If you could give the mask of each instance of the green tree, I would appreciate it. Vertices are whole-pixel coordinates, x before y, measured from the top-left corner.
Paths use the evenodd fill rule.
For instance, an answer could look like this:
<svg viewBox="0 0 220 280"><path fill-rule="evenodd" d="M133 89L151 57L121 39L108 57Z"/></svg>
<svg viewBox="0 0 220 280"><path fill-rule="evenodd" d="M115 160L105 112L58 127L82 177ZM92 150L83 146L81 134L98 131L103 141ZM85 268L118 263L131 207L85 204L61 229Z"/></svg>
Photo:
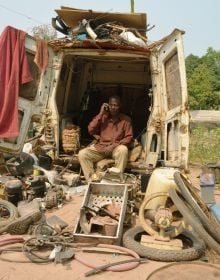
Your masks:
<svg viewBox="0 0 220 280"><path fill-rule="evenodd" d="M200 57L190 54L186 59L186 67L188 88L190 109L197 109L210 110L214 109L216 110L220 110L220 51L216 51L211 48L209 48L204 56Z"/></svg>

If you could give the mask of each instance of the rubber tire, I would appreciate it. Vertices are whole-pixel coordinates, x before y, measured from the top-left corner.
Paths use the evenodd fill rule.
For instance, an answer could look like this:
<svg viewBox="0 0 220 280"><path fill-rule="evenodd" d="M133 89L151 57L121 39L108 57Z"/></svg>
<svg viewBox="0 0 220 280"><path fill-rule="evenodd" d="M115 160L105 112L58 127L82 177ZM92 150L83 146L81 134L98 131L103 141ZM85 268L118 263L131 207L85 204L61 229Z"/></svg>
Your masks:
<svg viewBox="0 0 220 280"><path fill-rule="evenodd" d="M169 192L170 196L175 204L179 211L185 219L188 224L191 225L194 230L202 240L206 243L207 247L211 248L212 249L219 254L220 254L220 246L208 233L204 228L202 224L199 223L197 218L195 215L188 207L178 195L175 189L173 188L169 190Z"/></svg>
<svg viewBox="0 0 220 280"><path fill-rule="evenodd" d="M0 199L0 207L2 207L8 210L9 214L9 218L5 220L0 218L0 228L3 227L9 223L17 218L18 218L19 214L18 216L18 211L16 206L10 202L2 199Z"/></svg>
<svg viewBox="0 0 220 280"><path fill-rule="evenodd" d="M216 223L217 224L212 223L212 221L208 218L191 194L181 177L180 171L179 173L178 171L174 173L174 180L180 190L182 195L184 198L192 208L195 213L199 218L201 222L212 237L219 243L220 243L220 225Z"/></svg>
<svg viewBox="0 0 220 280"><path fill-rule="evenodd" d="M192 240L192 247L187 249L179 250L169 250L157 249L149 247L142 245L136 240L137 236L141 234L141 233L145 233L142 227L138 226L139 227L132 228L125 232L123 236L123 245L139 254L139 256L148 258L149 259L157 261L169 262L178 261L186 261L198 259L204 254L205 250L205 245L203 241L197 238L189 231L185 231L178 236Z"/></svg>

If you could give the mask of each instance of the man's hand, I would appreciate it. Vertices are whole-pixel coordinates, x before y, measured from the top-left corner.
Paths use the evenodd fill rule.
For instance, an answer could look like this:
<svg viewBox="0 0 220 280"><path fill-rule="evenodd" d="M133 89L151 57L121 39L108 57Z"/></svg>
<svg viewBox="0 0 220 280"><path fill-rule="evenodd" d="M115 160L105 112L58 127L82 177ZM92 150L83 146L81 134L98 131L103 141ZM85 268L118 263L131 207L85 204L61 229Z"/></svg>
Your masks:
<svg viewBox="0 0 220 280"><path fill-rule="evenodd" d="M113 152L114 148L118 146L118 144L114 143L116 144L113 144L106 146L104 152L105 156L111 156L112 152Z"/></svg>
<svg viewBox="0 0 220 280"><path fill-rule="evenodd" d="M108 113L109 109L109 107L108 103L103 103L100 110L100 114L104 114Z"/></svg>

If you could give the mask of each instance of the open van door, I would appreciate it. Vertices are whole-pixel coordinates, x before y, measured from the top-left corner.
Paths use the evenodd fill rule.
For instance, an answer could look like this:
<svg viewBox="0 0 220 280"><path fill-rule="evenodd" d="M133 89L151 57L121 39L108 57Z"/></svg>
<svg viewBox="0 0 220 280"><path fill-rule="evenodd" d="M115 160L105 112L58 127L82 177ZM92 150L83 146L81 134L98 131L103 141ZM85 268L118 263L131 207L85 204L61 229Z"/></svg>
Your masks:
<svg viewBox="0 0 220 280"><path fill-rule="evenodd" d="M165 42L159 50L159 60L161 67L161 75L162 83L161 87L162 95L162 121L164 121L164 132L162 136L164 139L164 162L165 166L183 168L187 169L188 159L189 137L189 113L188 108L187 87L185 65L185 61L183 49L182 37L183 31L176 29L166 38Z"/></svg>
<svg viewBox="0 0 220 280"><path fill-rule="evenodd" d="M48 46L48 53L49 57L47 70L41 74L41 73L34 61L36 50L36 40L32 37L26 34L25 43L25 47L30 69L33 79L31 82L21 85L19 91L18 107L19 129L19 133L18 137L12 138L0 138L0 152L14 154L19 154L22 150L24 143L28 136L28 132L30 132L31 126L30 126L33 121L33 117L41 116L46 106L49 96L52 71L52 65L53 53L52 49Z"/></svg>

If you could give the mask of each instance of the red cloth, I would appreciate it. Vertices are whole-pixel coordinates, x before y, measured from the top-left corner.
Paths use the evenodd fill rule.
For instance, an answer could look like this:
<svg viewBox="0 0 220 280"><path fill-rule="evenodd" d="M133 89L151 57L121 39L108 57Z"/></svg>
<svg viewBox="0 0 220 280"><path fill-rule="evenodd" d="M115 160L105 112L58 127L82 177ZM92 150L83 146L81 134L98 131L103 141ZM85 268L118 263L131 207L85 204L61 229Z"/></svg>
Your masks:
<svg viewBox="0 0 220 280"><path fill-rule="evenodd" d="M30 72L27 58L25 50L24 43L26 32L19 30L9 26L5 28L0 37L0 102L0 137L3 138L17 137L19 135L18 118L18 105L19 85L26 83L32 80L32 77Z"/></svg>
<svg viewBox="0 0 220 280"><path fill-rule="evenodd" d="M117 121L113 122L112 118L108 115L104 114L99 114L95 117L93 119L90 123L88 127L88 130L91 135L100 135L99 141L95 146L96 150L99 152L104 152L109 151L109 148L111 145L112 149L121 144L125 145L129 145L130 144L133 137L133 131L132 127L131 120L129 117L124 114L120 113L120 114Z"/></svg>
<svg viewBox="0 0 220 280"><path fill-rule="evenodd" d="M48 45L47 41L40 39L42 38L37 38L36 41L36 52L35 56L34 61L41 71L44 72L47 67L48 63Z"/></svg>

